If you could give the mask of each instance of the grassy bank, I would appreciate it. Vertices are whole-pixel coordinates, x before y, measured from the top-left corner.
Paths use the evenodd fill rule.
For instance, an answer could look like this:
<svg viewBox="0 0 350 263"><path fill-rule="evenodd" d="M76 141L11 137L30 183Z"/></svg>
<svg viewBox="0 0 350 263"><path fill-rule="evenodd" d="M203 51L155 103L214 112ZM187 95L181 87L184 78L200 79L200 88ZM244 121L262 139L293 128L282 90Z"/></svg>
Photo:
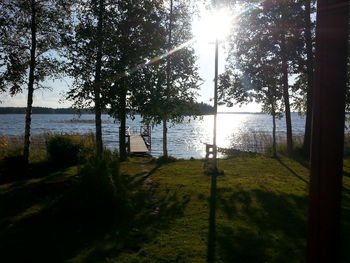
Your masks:
<svg viewBox="0 0 350 263"><path fill-rule="evenodd" d="M305 245L307 209L308 169L301 164L290 159L282 158L278 160L262 156L238 158L218 161L220 168L224 170L224 175L218 177L217 184L217 193L216 228L217 262L302 262L304 257ZM160 197L170 193L174 195L174 206L181 208L178 215L168 228L156 230L158 234L154 239L147 243L138 251L132 254L135 258L135 262L205 262L207 253L209 201L209 188L210 178L203 173L202 161L181 161L159 167L152 175L151 179L157 187L156 195ZM343 207L343 237L344 241L343 262L349 262L350 254L344 249L350 244L350 227L349 223L350 209L350 177L344 176ZM130 262L130 253L126 253L114 262ZM350 169L350 162L345 160L345 170Z"/></svg>
<svg viewBox="0 0 350 263"><path fill-rule="evenodd" d="M2 208L0 238L1 246L0 260L4 262L33 259L38 262L206 262L207 251L210 184L210 177L204 172L202 160L181 160L169 163L158 163L151 159L136 158L120 164L119 178L123 187L118 189L128 197L123 199L127 207L118 209L117 216L111 221L91 207L83 213L77 213L79 207L75 201L83 197L76 194L79 189L82 178L80 165L53 171L46 177L24 180L0 185L0 204ZM274 159L260 155L247 155L243 158L239 157L219 161L220 168L225 172L217 178L216 219L216 228L217 262L302 262L305 252L308 176L309 171L304 162L299 162L286 158ZM350 255L345 249L350 243L350 160L345 160L344 167L343 214L342 231L343 241L342 262L350 262ZM93 200L100 200L100 194L91 193Z"/></svg>

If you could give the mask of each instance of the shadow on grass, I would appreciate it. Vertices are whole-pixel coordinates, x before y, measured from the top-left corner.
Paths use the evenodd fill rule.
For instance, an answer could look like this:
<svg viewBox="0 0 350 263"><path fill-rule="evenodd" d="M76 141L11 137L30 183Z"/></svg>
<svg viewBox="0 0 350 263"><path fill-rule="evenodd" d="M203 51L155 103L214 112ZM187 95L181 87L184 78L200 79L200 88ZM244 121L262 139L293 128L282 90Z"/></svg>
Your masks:
<svg viewBox="0 0 350 263"><path fill-rule="evenodd" d="M148 172L143 175L142 178L144 180L148 178L156 172L162 165L163 164L158 164Z"/></svg>
<svg viewBox="0 0 350 263"><path fill-rule="evenodd" d="M350 177L350 173L344 170L343 171L343 176L345 176Z"/></svg>
<svg viewBox="0 0 350 263"><path fill-rule="evenodd" d="M116 216L110 217L100 211L86 209L82 212L80 197L77 193L76 184L67 185L60 193L51 194L50 191L40 194L36 192L28 192L22 195L18 194L8 198L9 206L19 204L25 202L29 207L23 206L15 212L21 214L29 208L35 206L35 202L39 202L45 198L49 201L42 204L41 209L34 210L26 216L22 217L8 225L3 225L0 230L0 262L61 262L74 258L81 262L98 262L105 261L109 258L117 257L121 253L136 253L144 243L154 239L160 229L167 228L174 219L183 215L183 212L189 201L189 197L179 198L177 194L168 193L159 198L154 198L151 191L149 191L133 178L122 176L126 186L131 194L127 210L117 211ZM31 199L30 203L26 203L26 199ZM18 189L19 192L25 189ZM84 205L89 208L88 204Z"/></svg>
<svg viewBox="0 0 350 263"><path fill-rule="evenodd" d="M309 184L309 182L299 175L292 169L283 162L283 160L278 157L276 157L276 160L291 173L297 178L307 184Z"/></svg>
<svg viewBox="0 0 350 263"><path fill-rule="evenodd" d="M350 189L345 187L343 187L342 194L342 202L341 223L341 262L345 263L350 261L349 244L350 246Z"/></svg>
<svg viewBox="0 0 350 263"><path fill-rule="evenodd" d="M34 178L39 178L47 176L47 174L59 170L58 168L53 166L50 162L46 161L31 163L28 165L25 164L21 156L16 157L6 158L0 161L0 184L10 183L14 182L16 183L21 180L24 180Z"/></svg>
<svg viewBox="0 0 350 263"><path fill-rule="evenodd" d="M287 195L279 194L262 190L244 191L243 190L230 194L226 191L222 189L218 189L218 208L221 209L231 222L235 221L240 223L228 225L222 224L217 227L217 252L220 257L221 262L240 262L245 263L252 262L302 262L304 258L304 254L306 241L306 216L307 202L306 198L293 195Z"/></svg>
<svg viewBox="0 0 350 263"><path fill-rule="evenodd" d="M216 169L211 169L207 171L207 176L208 174L211 178L210 190L209 205L209 209L208 230L208 235L207 256L207 262L210 263L214 263L216 259L216 215L217 193L217 177L219 173Z"/></svg>

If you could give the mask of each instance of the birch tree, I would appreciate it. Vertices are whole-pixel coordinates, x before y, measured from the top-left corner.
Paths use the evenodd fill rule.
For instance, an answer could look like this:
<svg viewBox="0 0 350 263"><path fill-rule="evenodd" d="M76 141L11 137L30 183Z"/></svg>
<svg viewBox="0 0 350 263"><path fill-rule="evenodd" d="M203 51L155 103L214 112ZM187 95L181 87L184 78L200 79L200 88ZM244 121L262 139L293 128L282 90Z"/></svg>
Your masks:
<svg viewBox="0 0 350 263"><path fill-rule="evenodd" d="M33 96L35 89L44 87L43 82L49 78L57 78L62 69L60 66L62 62L57 52L62 48L62 37L67 31L70 25L71 9L73 1L59 0L32 0L28 1L20 0L4 0L0 2L1 38L0 42L1 54L1 63L0 84L1 90L8 91L13 95L22 91L26 86L27 92L27 102L25 122L24 143L23 154L25 163L28 163L30 146L31 116L33 101Z"/></svg>

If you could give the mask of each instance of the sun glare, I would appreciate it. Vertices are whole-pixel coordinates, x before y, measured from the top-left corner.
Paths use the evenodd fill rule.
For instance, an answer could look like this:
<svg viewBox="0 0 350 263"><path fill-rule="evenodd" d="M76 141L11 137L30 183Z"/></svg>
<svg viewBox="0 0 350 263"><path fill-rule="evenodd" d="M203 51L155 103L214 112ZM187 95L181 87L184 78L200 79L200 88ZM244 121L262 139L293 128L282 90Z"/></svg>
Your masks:
<svg viewBox="0 0 350 263"><path fill-rule="evenodd" d="M231 30L233 24L233 20L234 14L230 13L228 9L219 9L221 10L211 11L206 10L202 12L200 20L197 21L194 28L194 34L198 41L203 42L203 41L208 42L213 42L217 38L221 40L225 39L229 34Z"/></svg>

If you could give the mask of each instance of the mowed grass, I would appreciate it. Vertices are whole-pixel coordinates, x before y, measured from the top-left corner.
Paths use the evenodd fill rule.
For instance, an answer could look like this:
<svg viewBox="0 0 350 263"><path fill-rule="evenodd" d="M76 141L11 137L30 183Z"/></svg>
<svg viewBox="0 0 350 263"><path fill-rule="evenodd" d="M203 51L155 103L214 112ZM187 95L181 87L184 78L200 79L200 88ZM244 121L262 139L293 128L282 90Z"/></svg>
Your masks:
<svg viewBox="0 0 350 263"><path fill-rule="evenodd" d="M120 173L139 198L149 200L135 205L135 217L120 228L106 229L86 224L84 227L68 214L60 215L56 205L69 189L75 185L77 169L74 167L53 172L47 177L25 180L14 183L0 185L1 220L0 242L6 245L8 256L12 253L25 253L43 262L119 262L123 263L206 262L208 237L208 223L210 207L210 176L206 174L201 160L181 160L165 164L159 164L148 158L130 158L129 161L121 163ZM217 177L216 214L216 262L277 262L303 262L305 253L309 171L304 162L299 162L286 158L275 159L259 155L248 156L219 160L219 168L225 172ZM342 262L350 262L350 254L346 249L350 243L350 160L344 160L344 179L342 219L342 237L343 241Z"/></svg>
<svg viewBox="0 0 350 263"><path fill-rule="evenodd" d="M305 257L306 237L307 231L306 226L307 218L309 169L303 164L287 158L274 159L258 155L244 158L233 158L219 161L219 168L224 171L224 175L217 176L216 223L216 262L303 262ZM206 262L207 250L210 186L210 177L204 173L203 161L197 160L186 160L163 165L157 168L149 178L157 189L156 194L159 198L170 193L174 194L176 198L174 205L178 202L182 208L177 218L169 219L173 221L166 229L155 229L156 233L155 238L144 244L140 250L132 255L125 253L116 258L114 262ZM342 229L343 243L342 262L350 262L350 253L345 249L350 243L349 237L350 233L350 179L347 173L350 169L350 161L345 159L344 168L344 177ZM125 163L123 168L127 170L129 163Z"/></svg>

